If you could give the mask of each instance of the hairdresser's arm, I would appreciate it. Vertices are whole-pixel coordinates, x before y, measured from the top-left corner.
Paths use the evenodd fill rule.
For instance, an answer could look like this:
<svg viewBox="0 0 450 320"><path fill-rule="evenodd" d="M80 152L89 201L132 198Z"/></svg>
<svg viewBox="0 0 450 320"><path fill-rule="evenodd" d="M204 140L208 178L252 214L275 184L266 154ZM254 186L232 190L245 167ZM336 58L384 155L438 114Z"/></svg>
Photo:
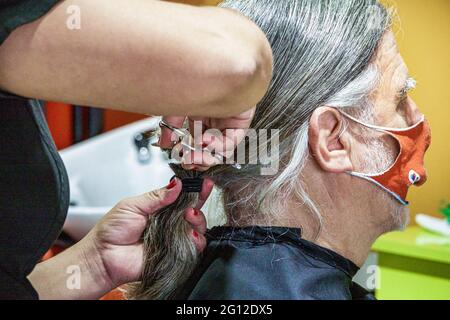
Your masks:
<svg viewBox="0 0 450 320"><path fill-rule="evenodd" d="M37 265L30 275L29 279L39 294L40 299L97 299L116 287L126 283L138 281L141 275L144 257L141 237L149 217L159 209L175 201L181 191L182 185L180 179L174 178L168 187L144 194L140 196L123 200L112 209L94 228L87 236L75 245L55 257ZM197 207L195 212L193 208L186 209L185 218L191 225L192 239L198 251L202 251L207 241L203 235L206 231L206 225L205 218L200 209L211 191L213 184L211 180L205 179Z"/></svg>
<svg viewBox="0 0 450 320"><path fill-rule="evenodd" d="M20 27L13 32L0 47L0 88L22 96L74 104L117 109L147 114L168 115L194 115L224 117L240 114L261 99L267 88L272 72L272 58L270 46L264 34L248 19L230 10L214 7L198 7L161 1L143 0L114 1L110 0L66 0L58 4L48 13L36 21ZM74 5L81 10L81 29L70 30L67 25L72 16L66 10Z"/></svg>

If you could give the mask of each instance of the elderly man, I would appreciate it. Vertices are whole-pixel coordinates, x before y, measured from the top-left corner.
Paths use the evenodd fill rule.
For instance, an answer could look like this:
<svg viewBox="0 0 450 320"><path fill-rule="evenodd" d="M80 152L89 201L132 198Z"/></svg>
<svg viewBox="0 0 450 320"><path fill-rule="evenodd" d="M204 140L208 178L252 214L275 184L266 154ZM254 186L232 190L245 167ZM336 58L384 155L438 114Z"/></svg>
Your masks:
<svg viewBox="0 0 450 320"><path fill-rule="evenodd" d="M429 126L415 103L407 94L415 85L397 48L393 33L389 30L390 16L387 9L375 1L300 0L294 1L248 0L227 0L221 5L240 11L256 22L267 35L273 49L275 62L273 81L264 99L258 104L251 127L257 129L278 129L280 134L280 171L274 176L260 176L254 165L244 164L240 170L224 165L210 168L205 174L212 176L223 195L227 225L214 228L206 233L209 242L200 264L186 283L174 277L169 280L183 282L183 290L161 296L194 299L373 299L372 295L353 282L352 278L366 259L373 243L383 233L404 228L408 221L407 194L409 186L422 184L427 180L423 160L431 139ZM143 288L140 293L151 292L151 288Z"/></svg>

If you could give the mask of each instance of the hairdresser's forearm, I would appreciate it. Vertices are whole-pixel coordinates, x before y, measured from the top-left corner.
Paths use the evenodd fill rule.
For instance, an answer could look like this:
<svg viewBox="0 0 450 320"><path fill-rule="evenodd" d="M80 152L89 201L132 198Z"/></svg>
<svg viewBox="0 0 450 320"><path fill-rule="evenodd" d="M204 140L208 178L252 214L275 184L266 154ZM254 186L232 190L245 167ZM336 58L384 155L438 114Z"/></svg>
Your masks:
<svg viewBox="0 0 450 320"><path fill-rule="evenodd" d="M94 246L90 244L85 240L83 240L65 251L54 257L37 265L28 278L38 293L40 299L46 300L50 299L75 300L98 299L115 287L109 279L97 252Z"/></svg>
<svg viewBox="0 0 450 320"><path fill-rule="evenodd" d="M252 106L264 95L271 77L272 61L270 46L262 32L252 23L245 18L229 10L211 7L202 8L160 1L142 0L116 1L108 0L65 0L42 18L19 28L12 33L0 48L0 88L23 96L75 104L118 109L140 113L164 115L196 115L221 117L238 114ZM66 9L71 5L79 6L81 14L81 29L70 30L66 25L69 15Z"/></svg>

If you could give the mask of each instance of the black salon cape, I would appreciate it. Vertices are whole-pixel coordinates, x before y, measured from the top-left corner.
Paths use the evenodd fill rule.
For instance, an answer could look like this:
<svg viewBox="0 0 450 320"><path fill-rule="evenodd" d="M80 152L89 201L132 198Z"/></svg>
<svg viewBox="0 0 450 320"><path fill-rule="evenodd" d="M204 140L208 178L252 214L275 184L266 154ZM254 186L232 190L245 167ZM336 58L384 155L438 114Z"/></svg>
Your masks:
<svg viewBox="0 0 450 320"><path fill-rule="evenodd" d="M61 231L66 216L69 200L69 186L65 169L52 140L38 101L30 100L0 91L0 299L37 299L38 295L26 277L33 269L58 236ZM59 0L0 0L0 46L17 27L37 19L50 10Z"/></svg>
<svg viewBox="0 0 450 320"><path fill-rule="evenodd" d="M296 228L274 227L249 227L243 228L217 227L212 229L207 233L208 245L199 266L187 283L177 294L176 299L211 300L316 300L355 300L360 299L371 300L375 297L351 280L359 269L354 263L338 254L301 238L301 230Z"/></svg>

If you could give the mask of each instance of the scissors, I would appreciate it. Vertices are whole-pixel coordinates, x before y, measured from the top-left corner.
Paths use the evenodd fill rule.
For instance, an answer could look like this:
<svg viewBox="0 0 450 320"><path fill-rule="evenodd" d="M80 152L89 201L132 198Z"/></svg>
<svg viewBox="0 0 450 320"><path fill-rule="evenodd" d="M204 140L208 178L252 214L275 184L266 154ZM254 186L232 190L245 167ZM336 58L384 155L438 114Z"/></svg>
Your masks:
<svg viewBox="0 0 450 320"><path fill-rule="evenodd" d="M192 151L197 151L197 149L192 146L191 145L186 143L184 138L187 136L191 137L190 136L190 132L189 134L188 130L177 128L169 124L162 120L160 120L159 125L160 128L166 128L170 130L175 133L178 137L178 140L181 145L186 148ZM217 153L213 154L210 150L206 148L202 148L202 151L207 152L212 156L223 163L225 163L225 159L227 159L221 154ZM232 166L237 169L241 169L241 165L236 163L232 165Z"/></svg>

